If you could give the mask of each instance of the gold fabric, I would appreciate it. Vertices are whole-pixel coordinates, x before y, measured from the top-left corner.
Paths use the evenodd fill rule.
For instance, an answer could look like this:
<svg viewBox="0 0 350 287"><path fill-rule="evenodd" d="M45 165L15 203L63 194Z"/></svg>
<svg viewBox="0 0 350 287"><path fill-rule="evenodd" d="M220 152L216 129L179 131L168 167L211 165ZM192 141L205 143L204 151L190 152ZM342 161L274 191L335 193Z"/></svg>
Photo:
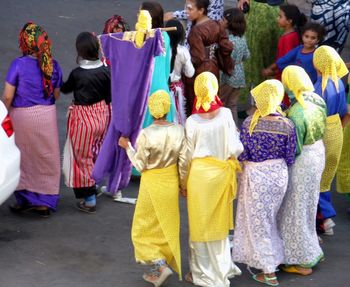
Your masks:
<svg viewBox="0 0 350 287"><path fill-rule="evenodd" d="M181 280L181 268L180 231L179 192L179 184L177 166L172 165L166 168L146 170L142 172L139 193L134 215L132 227L132 241L134 246L136 261L142 263L151 263L161 259L165 259L168 265L179 274Z"/></svg>
<svg viewBox="0 0 350 287"><path fill-rule="evenodd" d="M179 168L183 169L182 165L186 164L184 159L186 150L186 148L184 128L180 125L176 125L170 122L169 125L158 125L154 124L142 130L136 142L137 151L136 151L130 146L127 150L128 156L134 167L140 172L147 170L158 168L163 168L177 163L179 158L181 158Z"/></svg>
<svg viewBox="0 0 350 287"><path fill-rule="evenodd" d="M148 105L150 114L156 119L158 119L164 117L170 110L171 102L169 94L164 90L156 90L149 98Z"/></svg>
<svg viewBox="0 0 350 287"><path fill-rule="evenodd" d="M315 50L313 58L313 63L315 67L322 75L322 94L325 89L329 78L331 79L335 85L338 91L338 79L343 77L348 74L348 70L344 62L340 56L335 49L329 46L323 45Z"/></svg>
<svg viewBox="0 0 350 287"><path fill-rule="evenodd" d="M209 72L204 72L200 74L195 78L194 87L194 89L197 101L196 104L196 110L199 110L201 106L205 111L209 110L211 105L210 105L213 101L218 93L219 86L218 85L218 81L216 77L213 73Z"/></svg>
<svg viewBox="0 0 350 287"><path fill-rule="evenodd" d="M236 159L230 159L225 161L210 157L198 158L192 160L188 180L187 187L188 195L187 199L190 235L190 240L194 242L204 242L222 240L226 238L230 229L233 229L233 201L236 196L237 188L236 171L241 171L239 163Z"/></svg>
<svg viewBox="0 0 350 287"><path fill-rule="evenodd" d="M135 42L137 48L141 48L143 45L145 38L146 33L152 28L152 18L148 10L140 10L139 13L138 17L138 21L135 26L136 31Z"/></svg>
<svg viewBox="0 0 350 287"><path fill-rule="evenodd" d="M330 116L326 118L326 128L323 140L325 145L326 159L325 168L322 175L320 190L321 192L325 192L331 190L331 184L333 180L337 170L339 162L343 144L343 132L340 118L338 114Z"/></svg>
<svg viewBox="0 0 350 287"><path fill-rule="evenodd" d="M251 135L260 117L264 117L272 113L278 112L283 114L280 105L283 99L284 95L284 89L282 84L280 81L272 79L273 80L267 80L263 82L250 91L255 101L257 110L255 112L252 118L249 130L250 135Z"/></svg>
<svg viewBox="0 0 350 287"><path fill-rule="evenodd" d="M296 99L304 109L307 107L304 101L303 93L306 92L310 92L314 91L314 87L312 82L310 78L303 68L295 65L290 65L285 68L282 73L282 82L285 88L293 93Z"/></svg>
<svg viewBox="0 0 350 287"><path fill-rule="evenodd" d="M350 124L347 124L345 128L344 127L343 138L343 146L342 150L338 167L336 180L337 186L337 191L341 193L350 193L350 147L349 149L350 143Z"/></svg>

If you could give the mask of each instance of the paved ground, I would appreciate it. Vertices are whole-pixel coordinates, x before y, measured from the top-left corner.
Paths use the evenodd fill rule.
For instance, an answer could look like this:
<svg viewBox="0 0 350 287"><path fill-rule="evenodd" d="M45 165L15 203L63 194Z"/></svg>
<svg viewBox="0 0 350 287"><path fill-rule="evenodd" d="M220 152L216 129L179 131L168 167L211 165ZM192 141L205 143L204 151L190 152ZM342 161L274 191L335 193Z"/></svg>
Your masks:
<svg viewBox="0 0 350 287"><path fill-rule="evenodd" d="M34 216L13 216L8 210L7 206L13 199L5 203L0 209L0 286L13 287L25 287L29 286L44 287L93 287L150 286L141 279L143 267L134 263L133 252L130 236L130 230L134 206L119 204L104 196L98 198L98 211L96 215L88 215L74 210L74 198L71 191L62 184L61 193L62 197L58 212L49 219L39 219ZM83 30L101 32L105 19L115 13L123 15L132 24L135 20L139 1L85 0L38 1L40 0L23 1L19 0L7 1L2 0L0 19L2 26L2 40L0 46L0 65L1 91L7 69L12 59L18 55L17 33L26 21L31 20L45 27L53 42L55 57L61 65L66 79L69 72L75 65L74 41L77 34ZM323 246L327 260L316 268L314 274L308 277L302 277L280 274L280 286L307 287L349 286L348 266L350 258L349 249L350 236L349 217L346 213L347 204L342 196L335 194L335 198L338 215L336 219L337 224L335 236L325 238ZM188 234L186 208L183 198L181 204L182 228L181 232L183 264L184 273L188 270L187 257L187 242ZM72 95L63 95L57 104L59 113L60 141L62 147L65 134L66 110ZM241 287L260 286L249 278L249 274L242 265L243 275L232 280L231 286ZM183 7L183 1L160 1L167 10ZM124 193L129 196L137 196L138 182L134 181ZM191 286L186 283L177 281L174 275L167 286Z"/></svg>

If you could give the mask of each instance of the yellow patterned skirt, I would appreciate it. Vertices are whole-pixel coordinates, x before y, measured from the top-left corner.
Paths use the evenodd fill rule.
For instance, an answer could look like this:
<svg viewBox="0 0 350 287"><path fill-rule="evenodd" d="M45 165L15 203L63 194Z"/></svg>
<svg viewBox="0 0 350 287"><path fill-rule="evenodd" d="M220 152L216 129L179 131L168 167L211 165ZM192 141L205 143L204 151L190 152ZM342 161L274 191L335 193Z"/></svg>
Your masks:
<svg viewBox="0 0 350 287"><path fill-rule="evenodd" d="M211 157L205 158L197 158L192 161L187 184L188 200L188 211L190 235L191 242L206 242L220 240L227 238L229 230L233 228L233 201L236 196L237 186L236 171L241 169L237 160L230 159L226 161L219 160Z"/></svg>
<svg viewBox="0 0 350 287"><path fill-rule="evenodd" d="M344 139L342 151L338 168L337 173L336 182L337 180L337 191L340 193L350 193L350 124L348 124L344 129L343 135Z"/></svg>
<svg viewBox="0 0 350 287"><path fill-rule="evenodd" d="M325 147L325 151L326 159L325 168L323 172L321 181L320 190L322 192L329 191L331 188L331 184L336 174L341 154L343 143L343 132L340 118L338 114L327 117L326 124L326 128L325 133L323 139Z"/></svg>
<svg viewBox="0 0 350 287"><path fill-rule="evenodd" d="M166 168L148 170L143 172L141 176L140 188L132 225L132 239L135 251L135 257L137 262L146 264L150 264L158 260L165 259L168 265L179 274L181 279L181 255L179 234L180 230L179 195L179 184L177 166L173 165Z"/></svg>

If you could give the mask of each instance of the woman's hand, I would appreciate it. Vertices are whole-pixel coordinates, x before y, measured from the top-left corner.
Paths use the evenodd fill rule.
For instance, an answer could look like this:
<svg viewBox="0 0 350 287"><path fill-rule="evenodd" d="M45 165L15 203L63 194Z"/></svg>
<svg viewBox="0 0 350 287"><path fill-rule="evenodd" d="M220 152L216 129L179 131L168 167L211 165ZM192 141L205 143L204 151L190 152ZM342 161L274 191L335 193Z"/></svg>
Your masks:
<svg viewBox="0 0 350 287"><path fill-rule="evenodd" d="M129 138L121 136L119 139L118 144L121 147L125 149L127 149L129 146L129 142L130 142Z"/></svg>
<svg viewBox="0 0 350 287"><path fill-rule="evenodd" d="M163 17L165 22L173 19L174 17L173 16L173 12L167 12L163 15L165 16Z"/></svg>
<svg viewBox="0 0 350 287"><path fill-rule="evenodd" d="M187 189L181 189L180 187L180 192L183 197L187 197Z"/></svg>
<svg viewBox="0 0 350 287"><path fill-rule="evenodd" d="M237 3L238 9L239 7L242 11L243 9L243 4L246 3L250 4L250 1L248 0L239 0Z"/></svg>

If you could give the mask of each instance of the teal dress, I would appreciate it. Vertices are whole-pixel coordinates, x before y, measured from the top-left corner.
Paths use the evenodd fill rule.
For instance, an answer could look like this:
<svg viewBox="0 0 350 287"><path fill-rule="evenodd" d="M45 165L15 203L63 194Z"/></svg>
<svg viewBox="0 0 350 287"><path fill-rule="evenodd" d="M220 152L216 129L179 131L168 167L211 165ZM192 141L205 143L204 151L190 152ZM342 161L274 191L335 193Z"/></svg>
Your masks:
<svg viewBox="0 0 350 287"><path fill-rule="evenodd" d="M168 82L170 75L171 50L170 43L170 39L167 32L162 32L163 39L164 41L165 55L162 55L155 57L154 67L152 79L149 96L153 94L156 91L160 89L167 91L170 96L170 92ZM143 129L149 126L153 123L153 118L150 113L148 106L143 123L142 127ZM174 117L176 113L175 104L172 99L170 110L166 118L170 122L174 122ZM136 176L140 176L140 173L133 167L132 171L132 175Z"/></svg>
<svg viewBox="0 0 350 287"><path fill-rule="evenodd" d="M154 68L151 85L150 90L150 95L156 91L160 89L167 91L170 94L168 83L170 74L171 50L170 43L170 39L167 32L162 32L163 38L164 39L165 55L160 55L155 58ZM143 124L143 129L149 126L153 123L153 119L149 112L148 106ZM174 122L174 116L176 112L175 108L175 104L176 103L172 102L170 110L167 116L167 121Z"/></svg>

